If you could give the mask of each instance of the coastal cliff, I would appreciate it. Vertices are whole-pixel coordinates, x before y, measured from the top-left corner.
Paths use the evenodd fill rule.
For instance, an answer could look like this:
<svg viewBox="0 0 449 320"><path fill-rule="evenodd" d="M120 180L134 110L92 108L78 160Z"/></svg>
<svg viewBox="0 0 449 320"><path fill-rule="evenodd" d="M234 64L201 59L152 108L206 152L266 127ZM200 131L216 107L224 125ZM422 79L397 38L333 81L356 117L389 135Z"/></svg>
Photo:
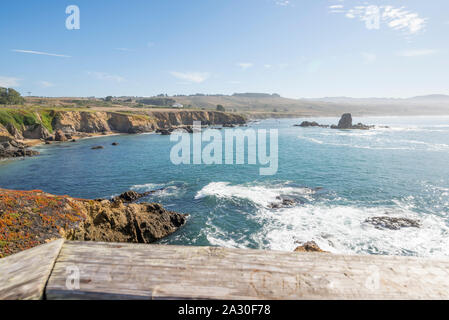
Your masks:
<svg viewBox="0 0 449 320"><path fill-rule="evenodd" d="M160 129L181 126L192 125L194 121L201 121L204 125L227 124L245 124L245 118L239 115L213 111L155 111L133 114L114 112L89 112L67 111L59 111L55 116L52 122L53 129L69 133L82 132L87 133L114 132L125 133L134 133L151 132Z"/></svg>
<svg viewBox="0 0 449 320"><path fill-rule="evenodd" d="M149 243L156 241L174 232L186 222L187 215L166 210L159 203L130 203L124 198L116 198L112 200L96 200L78 199L67 196L56 196L39 190L27 191L20 191L0 189L0 258L47 242L59 238L65 238L70 240L116 242Z"/></svg>
<svg viewBox="0 0 449 320"><path fill-rule="evenodd" d="M247 121L242 115L215 111L196 110L165 110L121 111L99 111L47 109L1 109L0 114L0 158L30 156L36 154L19 141L26 140L65 141L77 136L83 137L92 134L125 133L130 134L152 132L157 130L170 129L192 125L194 121L200 121L204 125L234 125L243 124Z"/></svg>

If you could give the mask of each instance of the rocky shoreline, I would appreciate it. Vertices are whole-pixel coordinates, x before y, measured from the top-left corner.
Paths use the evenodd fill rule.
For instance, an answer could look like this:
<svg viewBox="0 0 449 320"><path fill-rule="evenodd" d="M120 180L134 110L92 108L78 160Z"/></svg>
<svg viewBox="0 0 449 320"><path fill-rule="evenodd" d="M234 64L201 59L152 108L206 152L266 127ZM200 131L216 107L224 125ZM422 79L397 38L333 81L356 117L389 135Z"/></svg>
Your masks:
<svg viewBox="0 0 449 320"><path fill-rule="evenodd" d="M173 233L186 223L188 215L166 210L159 203L132 203L136 200L145 196L132 191L110 200L100 199L96 200L80 199L64 196L52 195L39 190L27 191L20 191L0 189L0 258L47 242L59 238L83 241L123 242L142 243L152 243Z"/></svg>
<svg viewBox="0 0 449 320"><path fill-rule="evenodd" d="M122 112L52 110L45 113L37 111L33 113L36 123L32 124L0 123L0 159L7 158L32 156L39 153L32 150L28 146L42 143L65 142L70 141L75 143L78 139L95 136L117 134L131 134L155 132L164 135L170 134L177 129L181 129L191 133L193 121L201 121L202 125L219 125L228 126L243 125L247 122L244 116L237 114L214 111L193 111L188 110L178 111L150 111L138 113Z"/></svg>

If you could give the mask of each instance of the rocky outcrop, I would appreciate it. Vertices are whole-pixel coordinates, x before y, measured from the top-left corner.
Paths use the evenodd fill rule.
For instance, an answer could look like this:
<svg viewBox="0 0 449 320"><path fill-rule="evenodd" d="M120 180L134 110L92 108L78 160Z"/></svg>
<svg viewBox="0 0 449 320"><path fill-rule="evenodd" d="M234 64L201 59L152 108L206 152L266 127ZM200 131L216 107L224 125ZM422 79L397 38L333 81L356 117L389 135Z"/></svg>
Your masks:
<svg viewBox="0 0 449 320"><path fill-rule="evenodd" d="M415 228L419 228L421 224L420 221L407 218L390 217L386 216L382 216L378 217L372 217L365 220L365 223L369 223L378 229L383 229L398 230L404 228L408 228L412 227Z"/></svg>
<svg viewBox="0 0 449 320"><path fill-rule="evenodd" d="M337 128L342 129L350 129L352 126L352 116L350 113L346 113L342 115L337 126Z"/></svg>
<svg viewBox="0 0 449 320"><path fill-rule="evenodd" d="M166 210L160 204L152 203L128 204L120 200L111 201L107 200L93 200L77 199L66 196L55 196L38 190L28 191L20 191L0 189L0 258L38 245L54 239L63 237L70 240L93 241L120 242L151 243L171 234L186 223L187 215Z"/></svg>
<svg viewBox="0 0 449 320"><path fill-rule="evenodd" d="M160 204L154 203L126 204L120 201L111 202L107 200L100 201L88 202L83 204L87 212L87 217L82 221L78 227L70 230L66 233L65 237L70 240L93 241L117 242L152 243L174 232L186 222L186 216L181 214L165 210Z"/></svg>
<svg viewBox="0 0 449 320"><path fill-rule="evenodd" d="M38 152L33 150L29 149L27 145L19 142L13 138L8 134L0 133L0 159L8 158L23 157L33 156L39 154Z"/></svg>
<svg viewBox="0 0 449 320"><path fill-rule="evenodd" d="M23 131L22 136L27 139L46 139L50 137L50 134L48 130L41 124L34 124L36 125L27 126L27 128Z"/></svg>
<svg viewBox="0 0 449 320"><path fill-rule="evenodd" d="M59 129L55 131L54 140L57 141L64 142L68 140L65 133L60 129Z"/></svg>
<svg viewBox="0 0 449 320"><path fill-rule="evenodd" d="M112 198L112 201L121 201L125 202L130 203L134 202L144 197L149 195L154 192L148 191L150 192L140 193L131 190L123 193L116 197Z"/></svg>
<svg viewBox="0 0 449 320"><path fill-rule="evenodd" d="M294 126L305 127L316 127L327 128L330 126L328 125L321 125L314 121L312 122L307 121L303 121L302 123L298 125L294 125Z"/></svg>
<svg viewBox="0 0 449 320"><path fill-rule="evenodd" d="M21 131L18 130L15 126L10 123L9 122L6 126L7 133L8 133L15 139L19 140L23 139L23 135L22 135Z"/></svg>
<svg viewBox="0 0 449 320"><path fill-rule="evenodd" d="M347 113L342 115L337 126L333 125L330 127L333 129L349 129L368 130L373 128L376 126L365 125L361 123L359 123L355 125L352 124L352 115L349 113Z"/></svg>
<svg viewBox="0 0 449 320"><path fill-rule="evenodd" d="M296 252L316 252L324 253L328 252L323 250L313 241L309 241L300 246L299 246L293 251Z"/></svg>

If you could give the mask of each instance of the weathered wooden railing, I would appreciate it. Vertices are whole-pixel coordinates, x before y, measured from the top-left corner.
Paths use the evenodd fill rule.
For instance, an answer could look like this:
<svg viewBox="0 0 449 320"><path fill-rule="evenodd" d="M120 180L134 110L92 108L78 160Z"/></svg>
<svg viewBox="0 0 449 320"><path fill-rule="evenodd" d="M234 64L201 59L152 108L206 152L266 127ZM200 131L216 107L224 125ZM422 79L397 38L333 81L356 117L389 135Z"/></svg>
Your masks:
<svg viewBox="0 0 449 320"><path fill-rule="evenodd" d="M76 242L57 240L0 260L0 299L176 299L180 298L195 299L449 299L449 260L436 260L408 257L378 256L349 256L320 253L297 253L205 247L192 247L114 243Z"/></svg>

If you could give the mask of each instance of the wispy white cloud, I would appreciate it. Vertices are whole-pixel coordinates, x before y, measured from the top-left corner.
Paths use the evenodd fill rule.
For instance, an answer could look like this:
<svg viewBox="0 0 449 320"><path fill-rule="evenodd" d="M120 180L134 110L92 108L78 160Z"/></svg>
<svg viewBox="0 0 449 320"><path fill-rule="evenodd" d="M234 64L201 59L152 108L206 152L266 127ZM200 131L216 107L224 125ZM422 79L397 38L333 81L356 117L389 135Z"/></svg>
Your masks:
<svg viewBox="0 0 449 320"><path fill-rule="evenodd" d="M56 57L71 58L71 56L67 55L50 53L37 51L29 50L15 49L11 50L14 52L31 54L38 55L52 56Z"/></svg>
<svg viewBox="0 0 449 320"><path fill-rule="evenodd" d="M427 23L427 19L422 17L416 12L408 11L405 6L400 7L396 7L389 5L378 6L372 5L361 5L348 9L344 9L343 5L333 5L328 7L332 13L344 13L346 18L353 19L358 19L364 22L368 29L379 29L381 24L385 25L394 30L400 31L408 35L416 34L425 29Z"/></svg>
<svg viewBox="0 0 449 320"><path fill-rule="evenodd" d="M338 4L340 5L331 5L328 7L332 13L343 13L344 5Z"/></svg>
<svg viewBox="0 0 449 320"><path fill-rule="evenodd" d="M134 49L124 48L116 48L114 49L118 51L128 52L132 52L136 51Z"/></svg>
<svg viewBox="0 0 449 320"><path fill-rule="evenodd" d="M20 83L19 83L21 79L13 77L0 76L0 87L5 87L7 88L12 87L16 87L20 85Z"/></svg>
<svg viewBox="0 0 449 320"><path fill-rule="evenodd" d="M410 34L414 34L424 29L426 24L426 19L420 17L418 13L408 11L403 7L399 8L395 8L392 6L384 6L384 11L382 15L382 19L387 23L389 27L398 30L409 32Z"/></svg>
<svg viewBox="0 0 449 320"><path fill-rule="evenodd" d="M397 53L398 56L407 57L412 57L423 56L432 55L438 52L437 50L429 49L418 49L414 50L408 50L402 51Z"/></svg>
<svg viewBox="0 0 449 320"><path fill-rule="evenodd" d="M40 81L39 80L38 85L44 88L46 88L53 87L54 85L54 84L48 81Z"/></svg>
<svg viewBox="0 0 449 320"><path fill-rule="evenodd" d="M291 1L287 0L275 0L275 4L279 6L289 6L293 5L291 3Z"/></svg>
<svg viewBox="0 0 449 320"><path fill-rule="evenodd" d="M243 69L244 70L248 69L249 68L253 67L253 63L247 62L240 62L242 63L237 63L237 66Z"/></svg>
<svg viewBox="0 0 449 320"><path fill-rule="evenodd" d="M207 72L179 72L174 71L170 72L170 74L175 77L182 80L185 80L196 83L201 83L208 79L211 75Z"/></svg>
<svg viewBox="0 0 449 320"><path fill-rule="evenodd" d="M265 64L264 67L268 69L272 67L272 65L270 64Z"/></svg>
<svg viewBox="0 0 449 320"><path fill-rule="evenodd" d="M365 63L369 64L374 63L377 59L377 58L376 54L365 52L363 52L362 55L363 58Z"/></svg>
<svg viewBox="0 0 449 320"><path fill-rule="evenodd" d="M110 73L101 72L89 71L88 74L98 80L119 82L118 83L126 81L126 79L118 75L108 74Z"/></svg>

